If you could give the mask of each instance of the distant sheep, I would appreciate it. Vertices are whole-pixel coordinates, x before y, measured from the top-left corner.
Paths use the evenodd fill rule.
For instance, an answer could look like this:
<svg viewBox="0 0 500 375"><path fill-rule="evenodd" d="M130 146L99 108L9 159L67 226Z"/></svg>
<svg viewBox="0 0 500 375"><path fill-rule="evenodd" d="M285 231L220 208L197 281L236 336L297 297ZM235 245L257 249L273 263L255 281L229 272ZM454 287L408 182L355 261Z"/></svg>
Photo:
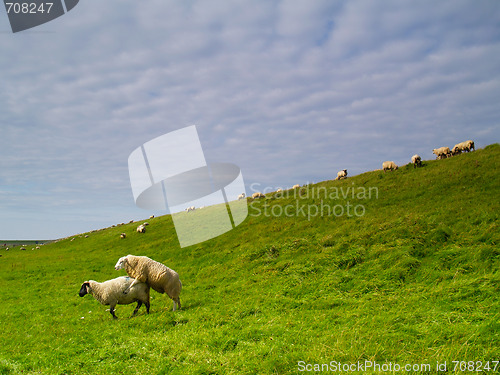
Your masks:
<svg viewBox="0 0 500 375"><path fill-rule="evenodd" d="M80 297L90 294L103 305L110 305L110 312L114 319L118 319L114 312L116 304L120 304L124 305L136 302L138 303L133 313L135 315L143 303L146 305L147 313L149 313L150 305L150 298L149 287L146 283L138 282L133 278L126 276L122 276L117 278L100 283L92 280L86 281L82 284L79 294ZM128 288L128 293L124 295L124 293Z"/></svg>
<svg viewBox="0 0 500 375"><path fill-rule="evenodd" d="M335 180L339 180L345 178L347 178L347 170L345 169L343 170L342 170L337 173L337 178L336 176Z"/></svg>
<svg viewBox="0 0 500 375"><path fill-rule="evenodd" d="M282 188L278 188L276 191L277 193L281 193L283 191Z"/></svg>
<svg viewBox="0 0 500 375"><path fill-rule="evenodd" d="M449 147L441 147L436 149L435 150L434 148L432 152L436 155L436 159L440 160L441 159L451 156L451 153Z"/></svg>
<svg viewBox="0 0 500 375"><path fill-rule="evenodd" d="M195 210L195 206L191 206L185 209L186 212L190 212Z"/></svg>
<svg viewBox="0 0 500 375"><path fill-rule="evenodd" d="M296 185L293 185L292 189L296 189L301 187L300 186L299 184L294 184Z"/></svg>
<svg viewBox="0 0 500 375"><path fill-rule="evenodd" d="M152 215L148 218L151 219L152 219L156 216Z"/></svg>
<svg viewBox="0 0 500 375"><path fill-rule="evenodd" d="M265 195L260 192L257 192L252 194L252 199L263 198L265 198Z"/></svg>
<svg viewBox="0 0 500 375"><path fill-rule="evenodd" d="M145 233L146 231L146 227L143 225L139 225L136 230L137 230L138 233Z"/></svg>
<svg viewBox="0 0 500 375"><path fill-rule="evenodd" d="M182 286L178 273L162 264L147 257L143 256L135 256L130 254L119 259L115 266L116 270L124 269L130 277L134 277L135 281L129 286L130 289L135 283L144 282L156 291L160 293L166 293L173 301L173 311L176 311L176 305L179 309L181 308L180 297Z"/></svg>
<svg viewBox="0 0 500 375"><path fill-rule="evenodd" d="M412 156L411 161L414 166L414 168L422 166L421 165L421 157L417 154L416 154Z"/></svg>
<svg viewBox="0 0 500 375"><path fill-rule="evenodd" d="M382 168L384 172L387 170L397 170L398 168L398 166L392 161L386 161L384 162L383 163Z"/></svg>
<svg viewBox="0 0 500 375"><path fill-rule="evenodd" d="M121 233L120 236L120 238L124 239L125 237L126 239L126 233Z"/></svg>
<svg viewBox="0 0 500 375"><path fill-rule="evenodd" d="M451 151L452 155L460 154L462 152L469 152L473 149L475 149L474 142L471 140L467 140L469 141L462 142L455 145Z"/></svg>
<svg viewBox="0 0 500 375"><path fill-rule="evenodd" d="M242 193L238 196L238 200L244 199L246 195L244 194L246 193Z"/></svg>

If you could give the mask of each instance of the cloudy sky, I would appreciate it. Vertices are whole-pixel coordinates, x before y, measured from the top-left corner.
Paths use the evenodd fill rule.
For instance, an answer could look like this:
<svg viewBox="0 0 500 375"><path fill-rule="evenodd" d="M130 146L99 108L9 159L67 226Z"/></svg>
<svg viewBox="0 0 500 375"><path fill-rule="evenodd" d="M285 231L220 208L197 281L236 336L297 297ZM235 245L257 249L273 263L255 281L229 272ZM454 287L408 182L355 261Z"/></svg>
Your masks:
<svg viewBox="0 0 500 375"><path fill-rule="evenodd" d="M0 239L45 239L58 238L160 213L136 208L130 184L127 160L132 151L156 137L190 125L196 125L207 162L232 162L240 167L249 195L253 187L285 187L335 178L337 171L346 168L350 176L379 168L386 159L405 165L416 152L424 159L433 159L432 149L474 139L477 149L500 140L500 2L496 0L461 1L315 0L280 1L260 0L188 0L112 1L84 0L62 17L35 28L13 34L5 11L0 12Z"/></svg>

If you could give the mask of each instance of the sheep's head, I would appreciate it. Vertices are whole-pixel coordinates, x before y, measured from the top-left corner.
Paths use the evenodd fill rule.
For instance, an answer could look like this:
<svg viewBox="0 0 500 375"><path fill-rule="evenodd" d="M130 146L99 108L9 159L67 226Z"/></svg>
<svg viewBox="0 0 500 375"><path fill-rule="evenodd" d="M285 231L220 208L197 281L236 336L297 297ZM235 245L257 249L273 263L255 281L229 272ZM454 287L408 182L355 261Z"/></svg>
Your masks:
<svg viewBox="0 0 500 375"><path fill-rule="evenodd" d="M119 270L124 268L127 261L127 257L121 257L118 261L115 266L115 270Z"/></svg>
<svg viewBox="0 0 500 375"><path fill-rule="evenodd" d="M82 285L79 294L79 296L82 297L89 293L90 291L90 283L87 281L85 281Z"/></svg>

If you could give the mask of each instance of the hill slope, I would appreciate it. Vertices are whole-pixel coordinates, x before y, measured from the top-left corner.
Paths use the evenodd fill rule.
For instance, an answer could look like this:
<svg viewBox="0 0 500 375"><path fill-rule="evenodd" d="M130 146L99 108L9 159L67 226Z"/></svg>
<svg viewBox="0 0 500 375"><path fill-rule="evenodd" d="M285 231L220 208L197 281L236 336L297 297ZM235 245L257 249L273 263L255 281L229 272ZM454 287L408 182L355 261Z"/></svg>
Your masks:
<svg viewBox="0 0 500 375"><path fill-rule="evenodd" d="M355 364L428 364L434 373L437 363L447 362L447 371L453 373L454 361L489 361L491 370L500 358L499 245L498 214L500 210L500 145L496 145L441 161L426 161L420 170L407 165L394 172L373 171L340 181L327 181L280 194L268 194L265 200L249 202L249 217L232 231L204 243L180 249L170 215L152 219L145 235L134 232L137 224L129 224L49 244L36 251L3 251L0 260L0 291L2 298L0 348L0 374L21 373L68 374L128 373L133 374L294 374L318 365ZM171 300L152 291L152 313L129 318L135 305L117 306L117 322L91 297L78 298L79 285L87 279L102 281L125 274L112 268L119 257L130 253L149 256L178 271L183 282L182 311L171 312ZM120 232L127 233L127 239L119 240ZM426 373L429 368L423 367L415 373Z"/></svg>

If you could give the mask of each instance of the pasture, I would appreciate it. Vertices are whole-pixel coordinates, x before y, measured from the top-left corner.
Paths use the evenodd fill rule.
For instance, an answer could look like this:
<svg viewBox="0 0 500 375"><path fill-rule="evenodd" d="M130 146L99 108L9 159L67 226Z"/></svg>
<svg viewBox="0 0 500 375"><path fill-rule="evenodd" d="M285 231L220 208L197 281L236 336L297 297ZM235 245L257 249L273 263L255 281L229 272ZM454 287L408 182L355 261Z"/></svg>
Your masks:
<svg viewBox="0 0 500 375"><path fill-rule="evenodd" d="M453 360L487 364L493 374L494 361L500 361L500 260L498 219L500 212L500 145L494 144L483 149L442 160L424 160L421 169L408 165L391 172L373 171L339 181L329 180L285 194L267 194L266 199L249 200L249 217L234 230L205 242L181 249L169 215L81 235L45 245L36 251L0 250L0 324L0 374L286 374L311 373L314 364L352 364L361 363L429 365L405 373L436 373L436 363L447 364L446 373L457 373ZM171 312L172 300L151 290L151 313L146 316L144 306L134 318L130 316L136 304L116 307L117 321L92 296L78 297L80 286L86 280L102 281L126 274L113 268L119 257L129 254L148 256L179 272L183 285L181 311ZM136 233L136 226L144 221L151 223L144 234Z"/></svg>

